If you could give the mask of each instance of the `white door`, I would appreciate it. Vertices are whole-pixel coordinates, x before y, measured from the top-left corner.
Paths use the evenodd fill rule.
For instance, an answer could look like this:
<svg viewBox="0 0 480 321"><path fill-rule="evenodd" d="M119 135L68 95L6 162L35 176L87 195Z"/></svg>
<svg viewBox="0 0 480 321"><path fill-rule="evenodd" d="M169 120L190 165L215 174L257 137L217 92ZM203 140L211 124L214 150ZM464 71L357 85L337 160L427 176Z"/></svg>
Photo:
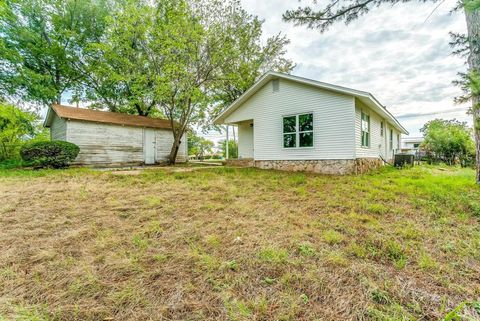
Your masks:
<svg viewBox="0 0 480 321"><path fill-rule="evenodd" d="M144 128L144 160L145 164L154 164L155 162L155 133L153 129Z"/></svg>

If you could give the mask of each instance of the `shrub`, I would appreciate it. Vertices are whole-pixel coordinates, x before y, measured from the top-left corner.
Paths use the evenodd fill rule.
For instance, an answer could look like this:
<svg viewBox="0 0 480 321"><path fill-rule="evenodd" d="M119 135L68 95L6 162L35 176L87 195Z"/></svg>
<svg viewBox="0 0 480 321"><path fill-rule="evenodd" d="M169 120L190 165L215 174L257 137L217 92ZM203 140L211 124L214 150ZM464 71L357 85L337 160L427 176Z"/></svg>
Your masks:
<svg viewBox="0 0 480 321"><path fill-rule="evenodd" d="M43 141L39 142L33 142L25 144L20 151L21 156L24 161L31 163L34 167L41 168L49 167L54 168L63 168L68 167L71 162L76 158L80 150L77 145L64 141Z"/></svg>

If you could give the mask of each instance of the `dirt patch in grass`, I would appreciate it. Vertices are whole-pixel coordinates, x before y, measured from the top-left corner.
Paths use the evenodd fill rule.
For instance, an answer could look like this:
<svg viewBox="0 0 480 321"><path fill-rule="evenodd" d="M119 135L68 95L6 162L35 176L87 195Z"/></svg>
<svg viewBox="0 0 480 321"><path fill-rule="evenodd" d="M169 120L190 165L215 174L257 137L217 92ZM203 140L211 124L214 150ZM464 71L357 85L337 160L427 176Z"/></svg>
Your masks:
<svg viewBox="0 0 480 321"><path fill-rule="evenodd" d="M478 319L480 290L480 245L479 212L480 189L473 184L474 173L470 170L452 169L440 171L435 168L425 167L400 171L387 170L371 175L336 177L248 169L216 168L185 172L150 170L132 175L85 170L47 171L0 171L0 319L39 320L350 320L438 320L450 312Z"/></svg>

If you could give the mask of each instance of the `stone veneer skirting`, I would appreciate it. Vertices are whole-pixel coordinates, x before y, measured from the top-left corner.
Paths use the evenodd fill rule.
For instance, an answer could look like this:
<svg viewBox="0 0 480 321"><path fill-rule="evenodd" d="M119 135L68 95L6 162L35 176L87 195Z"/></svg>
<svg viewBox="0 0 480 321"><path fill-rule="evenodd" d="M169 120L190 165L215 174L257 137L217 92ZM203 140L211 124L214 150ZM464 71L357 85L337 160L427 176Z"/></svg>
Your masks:
<svg viewBox="0 0 480 321"><path fill-rule="evenodd" d="M382 160L375 158L358 158L360 159L340 160L258 160L248 159L228 160L226 164L232 166L251 167L255 167L263 169L269 169L289 171L301 171L318 173L323 174L337 175L358 174L366 173L373 170L379 169L382 165Z"/></svg>

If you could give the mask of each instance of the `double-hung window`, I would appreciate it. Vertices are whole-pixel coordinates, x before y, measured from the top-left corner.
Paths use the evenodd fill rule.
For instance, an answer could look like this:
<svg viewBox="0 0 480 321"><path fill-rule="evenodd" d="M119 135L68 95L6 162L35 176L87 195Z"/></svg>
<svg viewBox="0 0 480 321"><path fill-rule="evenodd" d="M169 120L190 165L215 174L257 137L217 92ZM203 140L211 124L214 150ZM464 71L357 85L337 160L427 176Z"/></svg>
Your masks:
<svg viewBox="0 0 480 321"><path fill-rule="evenodd" d="M380 136L383 137L384 135L384 123L385 122L381 121L380 126Z"/></svg>
<svg viewBox="0 0 480 321"><path fill-rule="evenodd" d="M370 145L370 116L362 112L361 115L361 146L364 147L369 147Z"/></svg>
<svg viewBox="0 0 480 321"><path fill-rule="evenodd" d="M306 114L302 114L287 116L283 116L283 147L286 148L309 147L313 147L313 113L308 113Z"/></svg>

